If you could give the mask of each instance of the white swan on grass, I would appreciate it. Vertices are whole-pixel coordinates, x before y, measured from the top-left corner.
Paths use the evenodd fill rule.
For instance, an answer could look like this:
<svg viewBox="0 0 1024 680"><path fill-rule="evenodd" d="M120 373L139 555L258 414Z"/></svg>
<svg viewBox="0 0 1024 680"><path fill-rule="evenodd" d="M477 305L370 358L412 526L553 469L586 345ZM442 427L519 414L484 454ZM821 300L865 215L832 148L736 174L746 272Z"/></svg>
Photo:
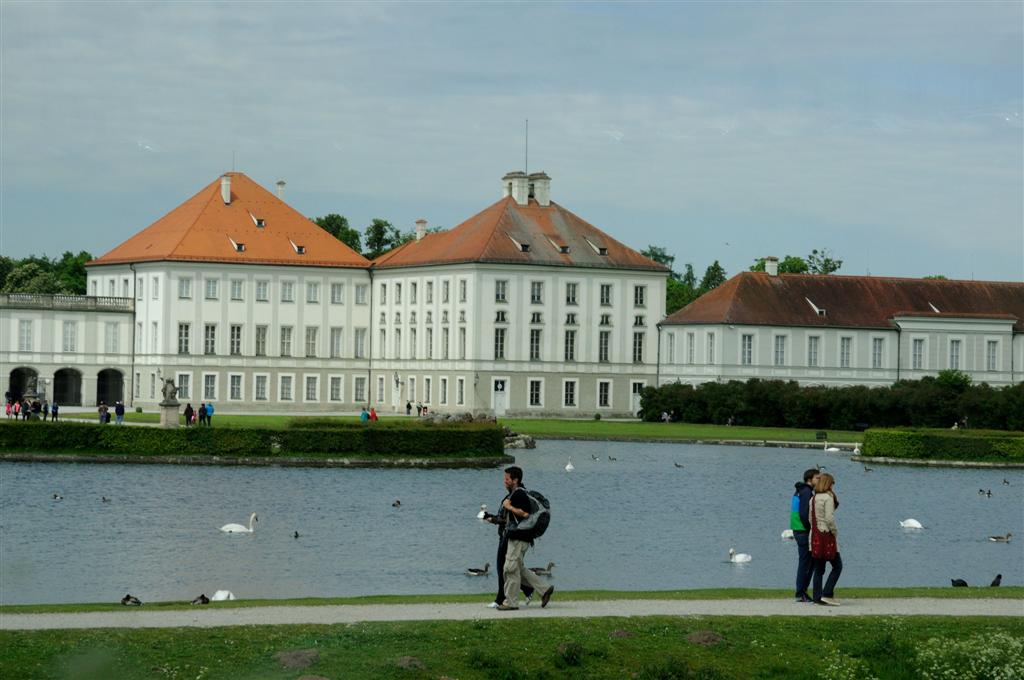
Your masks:
<svg viewBox="0 0 1024 680"><path fill-rule="evenodd" d="M792 529L786 529L781 532L781 539L786 540L794 540L794 533Z"/></svg>
<svg viewBox="0 0 1024 680"><path fill-rule="evenodd" d="M742 553L737 553L734 548L730 548L729 553L729 561L733 563L746 563L752 561L752 556L748 554Z"/></svg>
<svg viewBox="0 0 1024 680"><path fill-rule="evenodd" d="M235 600L236 598L232 592L227 590L218 590L209 598L211 602L212 601L218 601Z"/></svg>
<svg viewBox="0 0 1024 680"><path fill-rule="evenodd" d="M575 470L575 467L572 462L570 457L567 464L566 463L565 468L564 468L566 472L571 472Z"/></svg>
<svg viewBox="0 0 1024 680"><path fill-rule="evenodd" d="M899 522L901 527L907 529L923 529L923 526L918 520L910 518Z"/></svg>
<svg viewBox="0 0 1024 680"><path fill-rule="evenodd" d="M254 522L258 521L257 514L254 512L250 515L248 527L235 523L230 523L225 525L220 528L220 531L227 533L253 533L254 529Z"/></svg>

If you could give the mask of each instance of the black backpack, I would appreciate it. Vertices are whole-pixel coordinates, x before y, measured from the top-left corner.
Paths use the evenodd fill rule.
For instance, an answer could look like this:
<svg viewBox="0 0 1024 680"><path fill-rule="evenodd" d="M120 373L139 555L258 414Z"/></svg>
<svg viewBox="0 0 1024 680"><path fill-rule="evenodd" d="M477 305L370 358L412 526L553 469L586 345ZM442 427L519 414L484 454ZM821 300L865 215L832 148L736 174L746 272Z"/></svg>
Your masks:
<svg viewBox="0 0 1024 680"><path fill-rule="evenodd" d="M540 491L524 489L531 503L530 515L519 522L509 530L508 535L510 539L531 541L542 536L550 524L550 502Z"/></svg>

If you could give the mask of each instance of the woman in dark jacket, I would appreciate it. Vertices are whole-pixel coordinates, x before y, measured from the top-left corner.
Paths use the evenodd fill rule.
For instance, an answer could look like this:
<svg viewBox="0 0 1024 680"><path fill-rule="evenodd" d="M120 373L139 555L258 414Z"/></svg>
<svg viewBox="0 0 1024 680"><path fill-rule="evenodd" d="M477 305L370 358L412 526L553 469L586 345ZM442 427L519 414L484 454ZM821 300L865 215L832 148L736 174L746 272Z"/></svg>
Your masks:
<svg viewBox="0 0 1024 680"><path fill-rule="evenodd" d="M183 413L185 421L185 426L191 426L192 422L194 411L190 403L187 403Z"/></svg>

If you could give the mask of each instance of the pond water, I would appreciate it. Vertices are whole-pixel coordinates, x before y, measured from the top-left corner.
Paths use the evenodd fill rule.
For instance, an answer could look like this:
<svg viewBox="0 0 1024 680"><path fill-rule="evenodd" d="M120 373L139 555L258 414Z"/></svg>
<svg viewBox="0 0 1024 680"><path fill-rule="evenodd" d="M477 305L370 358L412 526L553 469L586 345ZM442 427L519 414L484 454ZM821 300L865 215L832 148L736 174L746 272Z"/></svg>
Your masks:
<svg viewBox="0 0 1024 680"><path fill-rule="evenodd" d="M229 588L240 598L264 598L462 592L483 592L496 588L496 576L467 578L463 570L495 561L496 529L474 519L482 502L495 509L503 493L500 470L380 470L0 463L0 603L113 602L129 591L145 600L189 600L200 593ZM543 441L536 450L515 452L527 485L543 491L553 503L552 526L527 557L528 566L556 562L553 583L561 589L672 589L718 587L792 587L796 553L794 542L781 540L794 483L805 468L820 464L837 477L839 540L846 567L839 586L948 586L951 577L986 586L998 571L1007 585L1024 585L1024 471L875 466L871 472L841 455L808 450L726 446ZM252 535L226 535L217 528L229 522L245 523L253 510L260 518ZM748 565L727 562L730 546L754 556ZM897 521L913 517L924 523L924 531L902 530ZM1018 538L1009 544L989 542L987 536L1011 532ZM576 470L567 474L563 468L570 455Z"/></svg>

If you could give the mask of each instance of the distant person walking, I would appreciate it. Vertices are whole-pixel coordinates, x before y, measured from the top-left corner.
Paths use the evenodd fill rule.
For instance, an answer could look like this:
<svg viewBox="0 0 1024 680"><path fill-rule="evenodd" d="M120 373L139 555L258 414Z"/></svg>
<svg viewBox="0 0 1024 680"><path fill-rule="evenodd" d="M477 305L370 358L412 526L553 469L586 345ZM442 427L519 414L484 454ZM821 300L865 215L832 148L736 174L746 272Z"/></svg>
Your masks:
<svg viewBox="0 0 1024 680"><path fill-rule="evenodd" d="M188 402L183 412L184 419L186 427L193 425L193 419L195 414L194 410L189 402Z"/></svg>
<svg viewBox="0 0 1024 680"><path fill-rule="evenodd" d="M842 571L843 566L838 546L835 513L839 503L833 489L835 480L829 473L821 473L815 485L815 493L811 504L810 517L812 530L811 543L811 551L814 559L813 582L813 599L815 603L837 607L840 603L834 599L834 590ZM832 566L823 588L822 582L827 564Z"/></svg>
<svg viewBox="0 0 1024 680"><path fill-rule="evenodd" d="M507 530L508 526L508 512L504 507L505 500L509 499L513 492L506 489L506 494L499 505L500 509L498 515L485 513L484 520L498 526L499 542L496 561L498 576L498 586L495 600L488 606L499 607L506 601L505 586L504 565L507 558L508 542ZM522 582L520 588L528 603L532 598L535 589L527 582Z"/></svg>
<svg viewBox="0 0 1024 680"><path fill-rule="evenodd" d="M198 424L201 425L205 425L207 414L207 409L205 403L201 403L199 408L197 412Z"/></svg>
<svg viewBox="0 0 1024 680"><path fill-rule="evenodd" d="M115 404L115 414L116 418L115 425L122 425L124 421L125 413L125 407L122 401L118 400Z"/></svg>
<svg viewBox="0 0 1024 680"><path fill-rule="evenodd" d="M810 503L814 493L814 487L820 472L816 469L807 469L803 475L803 481L795 483L795 489L791 502L790 525L797 548L798 556L795 596L796 602L809 602L813 599L806 593L812 577L814 565L810 552L809 541L809 533L811 528L809 516Z"/></svg>
<svg viewBox="0 0 1024 680"><path fill-rule="evenodd" d="M42 414L44 422L48 420L48 418L50 411L50 405L48 401L44 400L42 407Z"/></svg>
<svg viewBox="0 0 1024 680"><path fill-rule="evenodd" d="M411 401L407 401L406 408L406 412L407 416L411 416L412 406Z"/></svg>
<svg viewBox="0 0 1024 680"><path fill-rule="evenodd" d="M369 418L371 422L376 422L380 419L374 407L371 407L369 415Z"/></svg>
<svg viewBox="0 0 1024 680"><path fill-rule="evenodd" d="M213 403L208 403L206 406L206 424L208 427L212 425L212 418L214 414L214 407Z"/></svg>
<svg viewBox="0 0 1024 680"><path fill-rule="evenodd" d="M363 407L360 414L360 423L367 423L370 417L367 408Z"/></svg>
<svg viewBox="0 0 1024 680"><path fill-rule="evenodd" d="M6 416L9 420L11 418L12 414L12 405L10 401L6 401L5 410Z"/></svg>
<svg viewBox="0 0 1024 680"><path fill-rule="evenodd" d="M51 407L51 416L52 414L51 422L56 423L58 420L59 406L57 402L54 402Z"/></svg>
<svg viewBox="0 0 1024 680"><path fill-rule="evenodd" d="M102 400L98 408L99 422L101 424L106 424L106 416L108 408Z"/></svg>

